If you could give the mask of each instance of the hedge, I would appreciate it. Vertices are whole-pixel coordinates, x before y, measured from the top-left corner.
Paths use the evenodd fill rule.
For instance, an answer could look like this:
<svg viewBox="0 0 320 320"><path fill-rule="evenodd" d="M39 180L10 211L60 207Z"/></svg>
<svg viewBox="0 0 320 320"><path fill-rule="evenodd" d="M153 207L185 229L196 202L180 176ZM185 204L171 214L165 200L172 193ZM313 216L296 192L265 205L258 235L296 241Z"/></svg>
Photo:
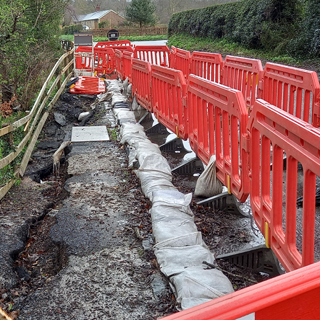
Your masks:
<svg viewBox="0 0 320 320"><path fill-rule="evenodd" d="M200 9L186 11L174 14L170 20L168 32L169 36L175 33L188 33L195 36L208 37L212 39L225 38L249 48L257 49L276 50L280 51L287 50L287 45L292 39L296 39L299 34L303 17L303 11L304 0L243 0L236 2L212 6Z"/></svg>

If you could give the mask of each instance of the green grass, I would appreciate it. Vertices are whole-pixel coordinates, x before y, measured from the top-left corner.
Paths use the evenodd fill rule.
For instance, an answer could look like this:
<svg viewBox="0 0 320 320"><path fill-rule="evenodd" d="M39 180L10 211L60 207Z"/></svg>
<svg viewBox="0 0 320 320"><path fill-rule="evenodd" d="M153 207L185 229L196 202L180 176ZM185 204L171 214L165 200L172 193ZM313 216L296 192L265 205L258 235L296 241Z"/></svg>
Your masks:
<svg viewBox="0 0 320 320"><path fill-rule="evenodd" d="M0 160L16 150L16 148L20 143L24 137L23 126L20 127L13 132L13 142L12 146L9 142L9 135L4 135L6 136L1 137L0 142ZM23 149L17 157L8 165L1 169L0 170L0 187L6 184L11 179L14 177L14 173L17 166L20 165L21 161L26 150L26 146Z"/></svg>
<svg viewBox="0 0 320 320"><path fill-rule="evenodd" d="M216 52L225 55L229 54L239 56L264 60L287 64L296 65L300 66L303 62L287 55L277 55L273 52L268 52L260 50L247 49L247 48L241 46L237 43L231 42L225 39L212 40L208 38L204 38L192 36L188 34L176 34L168 38L168 46L174 46L183 49L191 51L197 51Z"/></svg>
<svg viewBox="0 0 320 320"><path fill-rule="evenodd" d="M11 124L27 115L27 113L25 112L20 111L18 112L12 112L14 113L10 116L5 118L0 116L0 128L1 128L3 124Z"/></svg>
<svg viewBox="0 0 320 320"><path fill-rule="evenodd" d="M165 40L167 39L167 35L153 35L155 36L149 35L145 35L147 36L124 36L119 38L119 40L139 41L150 41L161 40ZM65 40L73 41L73 35L62 35L61 34L60 39ZM95 42L104 41L108 41L108 38L106 37L94 37L93 40Z"/></svg>

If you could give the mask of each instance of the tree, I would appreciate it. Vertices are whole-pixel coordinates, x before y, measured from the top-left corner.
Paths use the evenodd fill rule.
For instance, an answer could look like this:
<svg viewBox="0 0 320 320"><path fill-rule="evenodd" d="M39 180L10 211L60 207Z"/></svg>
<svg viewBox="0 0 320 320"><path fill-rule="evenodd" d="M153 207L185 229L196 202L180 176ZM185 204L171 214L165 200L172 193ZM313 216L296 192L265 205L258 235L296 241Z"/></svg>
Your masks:
<svg viewBox="0 0 320 320"><path fill-rule="evenodd" d="M66 0L0 0L0 87L3 102L8 101L14 96L16 97L25 110L27 109L29 102L35 95L46 71L50 70L54 61L55 55L60 47L58 34L60 34L59 26L62 20L63 14L66 4Z"/></svg>
<svg viewBox="0 0 320 320"><path fill-rule="evenodd" d="M131 4L130 5L126 7L126 17L129 21L139 23L140 27L141 28L143 24L144 25L154 25L155 23L155 18L154 13L156 9L154 3L149 0L132 0Z"/></svg>

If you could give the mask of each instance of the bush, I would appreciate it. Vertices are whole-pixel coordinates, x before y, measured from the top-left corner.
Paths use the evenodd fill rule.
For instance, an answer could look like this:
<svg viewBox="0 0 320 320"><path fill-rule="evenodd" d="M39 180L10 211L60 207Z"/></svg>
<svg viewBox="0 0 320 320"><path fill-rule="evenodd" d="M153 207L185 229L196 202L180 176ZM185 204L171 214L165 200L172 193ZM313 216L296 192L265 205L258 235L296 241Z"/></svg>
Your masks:
<svg viewBox="0 0 320 320"><path fill-rule="evenodd" d="M111 25L110 24L108 21L105 21L98 23L98 28L101 29L107 28Z"/></svg>
<svg viewBox="0 0 320 320"><path fill-rule="evenodd" d="M292 40L289 44L288 49L291 54L301 57L318 58L320 57L320 0L307 0L305 6L304 14L302 23L300 25L299 36Z"/></svg>

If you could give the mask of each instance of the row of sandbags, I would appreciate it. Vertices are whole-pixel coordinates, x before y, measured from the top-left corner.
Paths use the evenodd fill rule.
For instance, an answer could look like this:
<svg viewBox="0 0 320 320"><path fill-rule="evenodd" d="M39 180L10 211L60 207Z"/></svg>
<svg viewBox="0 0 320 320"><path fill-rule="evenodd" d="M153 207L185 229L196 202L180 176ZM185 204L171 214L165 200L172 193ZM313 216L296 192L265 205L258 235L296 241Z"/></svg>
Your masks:
<svg viewBox="0 0 320 320"><path fill-rule="evenodd" d="M114 109L115 114L121 124L120 136L122 144L127 144L129 151L129 168L138 163L138 169L134 171L140 180L143 192L152 202L151 213L153 234L155 241L154 251L162 273L167 276L182 310L186 309L232 292L233 288L229 280L218 269L209 269L203 262L214 264L214 257L205 244L194 222L194 216L190 208L190 203L192 199L192 194L185 195L178 191L172 183L171 169L166 159L162 156L158 145L152 143L147 137L142 126L133 121L134 113L130 111L121 109Z"/></svg>

